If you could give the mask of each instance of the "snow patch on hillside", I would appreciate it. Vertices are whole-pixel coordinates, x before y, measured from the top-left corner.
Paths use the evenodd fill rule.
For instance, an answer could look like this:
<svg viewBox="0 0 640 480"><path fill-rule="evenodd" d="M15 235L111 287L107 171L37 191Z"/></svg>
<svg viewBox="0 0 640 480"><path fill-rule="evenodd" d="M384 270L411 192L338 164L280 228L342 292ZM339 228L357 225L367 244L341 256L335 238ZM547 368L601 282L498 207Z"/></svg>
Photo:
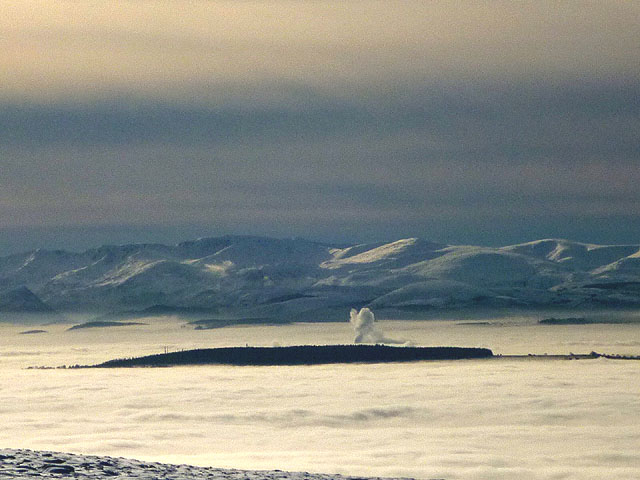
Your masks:
<svg viewBox="0 0 640 480"><path fill-rule="evenodd" d="M336 268L348 264L358 264L379 262L392 256L396 256L417 242L417 238L409 238L400 240L363 251L353 255L349 255L349 249L343 250L339 258L320 264L325 268Z"/></svg>

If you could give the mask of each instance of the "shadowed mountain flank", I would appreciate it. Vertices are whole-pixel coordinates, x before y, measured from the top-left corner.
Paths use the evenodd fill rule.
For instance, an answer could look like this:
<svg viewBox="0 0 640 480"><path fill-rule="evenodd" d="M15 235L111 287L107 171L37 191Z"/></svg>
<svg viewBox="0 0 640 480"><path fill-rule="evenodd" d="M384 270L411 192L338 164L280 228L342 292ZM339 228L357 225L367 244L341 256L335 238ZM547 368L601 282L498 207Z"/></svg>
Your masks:
<svg viewBox="0 0 640 480"><path fill-rule="evenodd" d="M33 313L50 313L54 310L46 304L28 288L23 286L4 293L0 295L0 312Z"/></svg>

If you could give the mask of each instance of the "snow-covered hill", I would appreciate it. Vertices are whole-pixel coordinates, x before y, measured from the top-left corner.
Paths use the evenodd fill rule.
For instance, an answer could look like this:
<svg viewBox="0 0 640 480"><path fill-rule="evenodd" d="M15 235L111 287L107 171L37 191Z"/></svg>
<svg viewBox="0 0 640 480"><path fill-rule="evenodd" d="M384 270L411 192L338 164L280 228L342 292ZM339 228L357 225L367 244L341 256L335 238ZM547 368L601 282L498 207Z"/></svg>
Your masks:
<svg viewBox="0 0 640 480"><path fill-rule="evenodd" d="M80 253L40 250L0 258L0 304L3 310L38 310L111 312L138 311L150 308L207 311L220 317L237 317L322 320L339 311L342 318L346 307L370 305L378 309L415 310L486 306L554 307L603 306L626 307L640 306L640 245L605 246L550 239L496 248L437 244L414 238L403 239L388 243L363 244L347 246L318 243L300 239L280 239L246 236L225 236L195 240L174 245L144 244L101 247Z"/></svg>
<svg viewBox="0 0 640 480"><path fill-rule="evenodd" d="M69 478L98 480L105 479L116 480L145 479L188 480L335 480L348 480L354 478L345 476L300 472L236 470L184 465L176 465L153 462L145 462L131 459L41 451L8 449L0 449L0 479L52 479ZM379 478L370 480L385 480Z"/></svg>

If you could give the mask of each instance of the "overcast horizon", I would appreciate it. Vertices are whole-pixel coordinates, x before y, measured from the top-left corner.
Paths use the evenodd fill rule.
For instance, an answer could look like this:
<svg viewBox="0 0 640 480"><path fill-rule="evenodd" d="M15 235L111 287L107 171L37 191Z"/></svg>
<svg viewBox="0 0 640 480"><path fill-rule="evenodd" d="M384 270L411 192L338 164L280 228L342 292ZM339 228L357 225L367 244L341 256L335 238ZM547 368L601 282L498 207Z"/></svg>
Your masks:
<svg viewBox="0 0 640 480"><path fill-rule="evenodd" d="M494 2L490 4L410 1L402 2L185 2L178 5L158 2L103 4L22 0L4 7L0 24L0 140L0 256L39 247L78 250L109 243L171 243L203 236L250 234L339 242L382 241L414 236L438 242L498 246L551 237L606 244L640 243L640 51L640 4L625 2Z"/></svg>

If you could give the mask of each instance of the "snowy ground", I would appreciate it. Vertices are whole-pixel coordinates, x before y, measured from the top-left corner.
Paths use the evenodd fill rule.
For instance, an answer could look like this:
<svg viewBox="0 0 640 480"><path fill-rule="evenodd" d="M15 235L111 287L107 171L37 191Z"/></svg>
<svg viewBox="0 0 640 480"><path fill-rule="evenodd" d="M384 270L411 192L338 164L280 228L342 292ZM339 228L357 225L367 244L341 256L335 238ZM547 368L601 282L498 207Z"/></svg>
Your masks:
<svg viewBox="0 0 640 480"><path fill-rule="evenodd" d="M221 479L228 480L266 480L270 479L309 480L347 479L355 477L345 477L340 475L316 474L305 472L286 472L278 470L264 471L237 470L146 462L131 459L80 455L64 453L26 450L0 449L0 479L57 478L100 479L179 480Z"/></svg>

